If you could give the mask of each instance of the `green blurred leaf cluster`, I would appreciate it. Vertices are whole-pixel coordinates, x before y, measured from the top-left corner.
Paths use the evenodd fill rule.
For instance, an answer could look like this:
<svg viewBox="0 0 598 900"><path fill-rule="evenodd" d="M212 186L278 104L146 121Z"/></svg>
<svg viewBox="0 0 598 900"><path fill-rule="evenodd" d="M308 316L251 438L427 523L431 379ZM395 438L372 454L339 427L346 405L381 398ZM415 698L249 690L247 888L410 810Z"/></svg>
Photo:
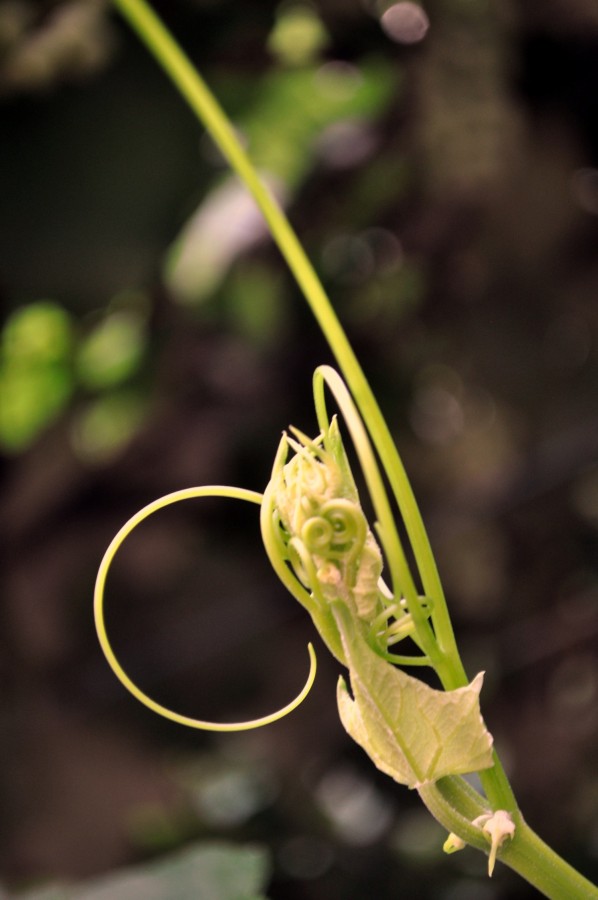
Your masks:
<svg viewBox="0 0 598 900"><path fill-rule="evenodd" d="M30 444L41 430L49 424L64 409L72 394L74 386L72 360L74 341L73 323L68 313L59 305L51 301L40 301L16 310L7 320L0 336L0 443L7 452L18 452Z"/></svg>
<svg viewBox="0 0 598 900"><path fill-rule="evenodd" d="M276 22L268 40L268 47L271 53L284 65L292 66L305 64L312 61L328 44L329 38L325 27L314 8L305 3L293 3L289 5L284 5L279 9Z"/></svg>
<svg viewBox="0 0 598 900"><path fill-rule="evenodd" d="M0 335L0 448L6 453L15 454L26 450L42 432L67 411L77 396L81 401L74 413L71 434L75 451L86 460L101 460L123 445L134 432L141 418L142 406L138 392L132 389L131 384L141 367L147 347L146 304L143 295L125 294L117 298L88 325L78 323L62 305L52 300L35 301L16 309L6 321Z"/></svg>
<svg viewBox="0 0 598 900"><path fill-rule="evenodd" d="M322 157L332 167L345 165L346 155L362 142L364 147L369 145L368 129L385 111L398 89L396 72L389 64L379 60L366 60L358 67L342 62L319 63L295 69L277 69L267 72L247 96L247 85L228 78L226 89L248 99L237 120L237 125L247 144L252 160L270 183L284 205L290 203ZM234 260L266 238L267 233L261 217L243 186L232 176L228 176L207 193L172 245L166 260L166 282L176 298L190 304L204 302L222 284Z"/></svg>
<svg viewBox="0 0 598 900"><path fill-rule="evenodd" d="M327 128L342 121L373 122L387 107L392 98L396 100L398 87L396 70L386 60L366 59L357 67L345 62L334 61L289 71L274 70L264 76L255 95L256 99L238 125L246 138L251 157L257 168L282 180L287 189L295 189L302 183L311 167L318 152L318 142Z"/></svg>

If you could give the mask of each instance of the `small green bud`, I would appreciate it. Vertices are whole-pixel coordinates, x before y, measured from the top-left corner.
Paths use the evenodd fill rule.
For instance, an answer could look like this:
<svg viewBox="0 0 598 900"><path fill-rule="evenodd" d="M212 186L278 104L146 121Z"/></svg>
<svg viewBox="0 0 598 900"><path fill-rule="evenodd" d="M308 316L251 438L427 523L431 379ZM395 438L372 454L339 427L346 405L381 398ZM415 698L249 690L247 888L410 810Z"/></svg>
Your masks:
<svg viewBox="0 0 598 900"><path fill-rule="evenodd" d="M327 604L339 599L344 600L358 617L369 622L382 610L379 583L382 570L382 554L364 516L335 421L331 425L333 451L323 448L323 435L313 440L293 429L294 438L285 435L286 453L290 448L294 453L290 460L276 467L273 475L274 503L289 551L288 557L299 581Z"/></svg>
<svg viewBox="0 0 598 900"><path fill-rule="evenodd" d="M449 855L459 851L466 847L466 842L451 831L443 845L443 851Z"/></svg>

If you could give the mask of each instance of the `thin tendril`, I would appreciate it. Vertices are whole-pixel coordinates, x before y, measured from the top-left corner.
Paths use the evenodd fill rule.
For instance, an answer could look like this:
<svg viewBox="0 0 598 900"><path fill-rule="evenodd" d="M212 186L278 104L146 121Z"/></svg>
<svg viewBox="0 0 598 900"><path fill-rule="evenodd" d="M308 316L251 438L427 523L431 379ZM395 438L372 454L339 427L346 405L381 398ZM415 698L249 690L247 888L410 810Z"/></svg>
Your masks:
<svg viewBox="0 0 598 900"><path fill-rule="evenodd" d="M377 517L376 531L382 543L390 570L393 592L395 596L402 594L406 597L413 620L419 643L437 671L443 667L444 660L427 617L421 606L417 591L398 535L382 479L364 423L346 386L336 371L328 366L319 366L315 371L313 380L314 396L319 427L325 435L329 429L329 421L325 402L324 385L327 385L338 405L350 433Z"/></svg>
<svg viewBox="0 0 598 900"><path fill-rule="evenodd" d="M115 675L136 699L156 713L176 723L201 730L220 732L236 732L258 728L277 721L298 707L310 691L315 679L317 665L315 653L312 644L308 644L310 668L307 680L301 692L288 704L274 713L255 719L233 723L220 723L203 720L180 714L160 704L147 695L128 675L118 660L107 635L104 613L104 594L107 575L115 555L125 540L141 522L162 508L184 500L207 497L223 497L241 500L261 505L263 498L261 494L244 489L225 486L203 486L185 489L168 494L152 502L140 510L126 522L112 540L104 555L97 574L94 596L94 612L97 635L104 654Z"/></svg>

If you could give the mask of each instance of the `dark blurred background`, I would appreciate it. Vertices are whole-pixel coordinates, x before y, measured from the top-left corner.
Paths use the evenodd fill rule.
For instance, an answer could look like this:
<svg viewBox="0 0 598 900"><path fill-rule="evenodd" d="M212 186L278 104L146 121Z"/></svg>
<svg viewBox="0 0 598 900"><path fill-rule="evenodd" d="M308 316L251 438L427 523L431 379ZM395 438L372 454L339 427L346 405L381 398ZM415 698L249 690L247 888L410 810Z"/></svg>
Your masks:
<svg viewBox="0 0 598 900"><path fill-rule="evenodd" d="M481 900L538 896L501 865L488 882L484 858L470 850L447 858L440 850L445 836L410 792L378 774L338 723L334 694L339 668L320 644L317 686L298 712L269 729L230 736L191 732L162 721L127 695L105 664L94 635L91 604L95 574L104 549L125 518L159 495L194 484L227 483L263 490L282 429L292 423L312 434L311 369L332 357L253 207L185 105L128 28L102 2L0 0L0 517L3 588L0 669L0 879L8 896L39 885L107 879L109 897L134 897L105 874L129 865L149 872L176 851L218 843L263 854L262 891L273 900L347 900L406 897ZM174 0L155 4L232 116L254 161L281 198L349 334L398 442L430 532L468 672L486 669L483 709L529 823L590 877L598 875L598 659L598 8L593 0L427 0L428 29L416 7L407 22L373 0L274 3L263 0ZM145 522L119 553L108 584L108 625L124 665L152 695L184 713L223 720L261 715L287 702L304 681L312 623L270 574L260 547L256 510L227 500L174 506ZM179 885L151 897L196 897Z"/></svg>

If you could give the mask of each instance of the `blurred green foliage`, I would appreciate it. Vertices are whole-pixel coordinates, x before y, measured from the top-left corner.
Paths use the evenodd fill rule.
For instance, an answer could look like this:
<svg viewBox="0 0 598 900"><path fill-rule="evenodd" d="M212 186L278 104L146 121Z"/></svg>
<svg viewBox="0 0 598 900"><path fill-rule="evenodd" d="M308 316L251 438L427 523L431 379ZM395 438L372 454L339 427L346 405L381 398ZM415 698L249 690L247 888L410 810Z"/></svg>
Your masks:
<svg viewBox="0 0 598 900"><path fill-rule="evenodd" d="M375 122L386 110L390 101L398 101L399 81L396 70L389 61L380 59L362 59L358 67L345 62L331 61L288 71L275 70L265 75L257 87L254 101L247 112L239 120L239 126L246 139L252 160L259 170L281 179L287 190L294 190L298 188L316 161L324 132L339 121L356 120L364 125Z"/></svg>
<svg viewBox="0 0 598 900"><path fill-rule="evenodd" d="M146 317L141 311L131 308L117 309L111 311L82 339L77 349L76 364L79 381L86 388L92 390L103 390L119 385L135 374L141 364L146 346Z"/></svg>
<svg viewBox="0 0 598 900"><path fill-rule="evenodd" d="M246 106L236 120L253 162L271 184L285 205L290 204L316 165L327 159L332 168L358 162L361 146L367 156L372 141L367 132L387 109L392 98L396 100L399 83L395 69L382 59L363 60L359 67L341 62L318 63L291 70L276 69L265 74L248 90L242 79L237 83L237 94L246 98ZM174 243L167 257L166 282L176 299L189 303L198 303L214 294L232 263L237 257L265 239L266 231L260 215L243 187L231 176L225 176L202 200L199 206ZM226 90L235 93L235 81L229 77Z"/></svg>
<svg viewBox="0 0 598 900"><path fill-rule="evenodd" d="M74 341L74 329L71 317L59 304L49 301L41 301L16 310L10 315L3 328L0 337L0 446L12 453L25 449L50 422L63 411L72 395L74 387L72 360Z"/></svg>
<svg viewBox="0 0 598 900"><path fill-rule="evenodd" d="M18 895L23 900L191 900L266 900L263 892L268 877L269 865L266 851L259 848L215 843L190 847L174 855L149 864L116 871L107 876L76 886L63 885L46 887Z"/></svg>
<svg viewBox="0 0 598 900"><path fill-rule="evenodd" d="M73 448L81 460L90 464L106 462L122 449L134 435L143 420L144 404L144 397L135 391L120 390L111 392L92 400L80 411L73 424L72 432Z"/></svg>
<svg viewBox="0 0 598 900"><path fill-rule="evenodd" d="M330 39L324 26L314 7L305 3L296 2L281 6L277 12L275 25L269 36L267 44L269 51L284 65L292 66L308 64L324 50L328 44Z"/></svg>
<svg viewBox="0 0 598 900"><path fill-rule="evenodd" d="M53 301L39 301L17 309L9 316L0 334L0 446L6 453L15 454L26 450L40 434L68 410L75 395L81 400L72 410L74 449L88 462L104 461L125 444L135 432L142 418L142 395L124 387L135 378L142 366L147 347L147 304L142 294L129 295L116 298L89 328L77 323L64 307Z"/></svg>

